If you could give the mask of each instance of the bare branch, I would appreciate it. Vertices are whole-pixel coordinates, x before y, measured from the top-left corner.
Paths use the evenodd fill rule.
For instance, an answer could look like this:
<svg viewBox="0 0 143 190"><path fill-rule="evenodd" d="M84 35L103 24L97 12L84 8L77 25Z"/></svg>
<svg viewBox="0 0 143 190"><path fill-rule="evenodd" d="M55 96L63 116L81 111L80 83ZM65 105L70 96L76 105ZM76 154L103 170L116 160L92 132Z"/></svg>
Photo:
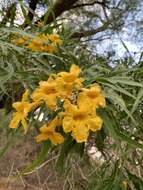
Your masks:
<svg viewBox="0 0 143 190"><path fill-rule="evenodd" d="M30 0L29 5L29 11L27 17L30 18L28 19L32 21L32 20L34 16L35 15L31 12L33 11L33 13L36 9L37 3L38 5L38 0ZM32 11L30 11L31 8Z"/></svg>
<svg viewBox="0 0 143 190"><path fill-rule="evenodd" d="M71 7L71 9L78 8L86 6L94 6L92 5L96 4L106 7L104 6L108 7L107 6L103 0L103 2L95 1L91 2L93 3L84 3L75 5Z"/></svg>
<svg viewBox="0 0 143 190"><path fill-rule="evenodd" d="M53 5L52 9L48 10L41 18L40 20L44 20L44 18L46 18L46 22L45 20L46 24L52 23L51 22L55 19L53 18L56 18L62 14L64 12L71 9L71 7L79 0L57 0L55 4Z"/></svg>
<svg viewBox="0 0 143 190"><path fill-rule="evenodd" d="M73 33L71 36L71 38L79 38L91 36L96 34L97 33L101 32L107 29L108 24L109 25L108 21L107 23L104 23L101 27L94 29L85 31L77 32Z"/></svg>
<svg viewBox="0 0 143 190"><path fill-rule="evenodd" d="M34 13L36 9L37 5L39 1L40 0L30 0L29 2L29 6L28 10L29 10L26 18L23 25L25 28L29 23L29 21L32 21L34 16Z"/></svg>

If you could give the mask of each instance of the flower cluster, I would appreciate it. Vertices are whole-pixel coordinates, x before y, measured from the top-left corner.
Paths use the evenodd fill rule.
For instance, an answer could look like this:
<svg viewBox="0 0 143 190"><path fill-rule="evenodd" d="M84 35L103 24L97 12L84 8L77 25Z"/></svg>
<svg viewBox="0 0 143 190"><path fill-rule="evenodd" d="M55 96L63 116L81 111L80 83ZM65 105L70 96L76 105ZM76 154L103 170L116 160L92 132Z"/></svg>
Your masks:
<svg viewBox="0 0 143 190"><path fill-rule="evenodd" d="M33 37L27 36L22 36L16 37L16 38L12 40L12 44L13 43L17 45L22 46L26 48L33 50L31 51L41 52L56 53L57 51L57 47L62 45L62 43L63 43L58 34L38 34Z"/></svg>
<svg viewBox="0 0 143 190"><path fill-rule="evenodd" d="M100 107L105 107L106 102L99 85L95 83L85 89L83 83L84 79L79 77L80 72L80 68L76 65L72 65L69 72L60 72L56 74L51 74L47 81L40 81L38 87L32 92L31 97L31 101L29 103L27 99L29 95L27 89L24 94L21 102L13 103L13 107L17 110L13 115L12 120L10 124L10 128L17 128L20 122L23 126L26 133L27 127L28 115L31 111L36 109L45 103L46 106L54 112L56 113L56 116L51 120L46 123L39 129L40 133L36 138L37 142L49 140L54 144L61 144L64 140L64 135L69 132L74 140L75 139L78 143L86 142L88 138L90 131L94 132L101 129L103 121L96 113L96 109ZM59 106L58 101L63 102Z"/></svg>

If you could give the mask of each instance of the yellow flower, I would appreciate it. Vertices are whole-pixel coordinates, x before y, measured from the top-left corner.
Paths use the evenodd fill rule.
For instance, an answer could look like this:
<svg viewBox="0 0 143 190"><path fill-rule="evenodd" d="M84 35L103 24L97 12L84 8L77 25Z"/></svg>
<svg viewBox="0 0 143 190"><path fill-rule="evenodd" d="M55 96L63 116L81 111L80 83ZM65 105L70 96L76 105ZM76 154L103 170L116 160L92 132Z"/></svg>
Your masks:
<svg viewBox="0 0 143 190"><path fill-rule="evenodd" d="M81 71L79 67L77 65L73 64L70 69L70 72L60 72L56 75L62 77L65 82L73 82L71 83L75 82L78 76Z"/></svg>
<svg viewBox="0 0 143 190"><path fill-rule="evenodd" d="M51 44L47 44L49 45L44 45L43 47L43 51L50 53L51 53L51 54L56 52L57 50L56 46Z"/></svg>
<svg viewBox="0 0 143 190"><path fill-rule="evenodd" d="M61 72L56 75L51 75L47 81L42 81L39 83L39 87L35 89L32 95L32 100L33 98L34 102L39 102L44 101L47 105L49 107L52 109L55 109L56 107L57 102L57 98L63 99L67 98L71 98L72 92L74 88L77 83L76 83L78 80L78 85L82 85L82 81L80 80L79 82L78 78L77 78L80 71L79 67L75 66L77 65L72 65L70 72L71 73L65 72Z"/></svg>
<svg viewBox="0 0 143 190"><path fill-rule="evenodd" d="M25 45L25 44L27 40L28 39L26 39L22 37L17 39L12 40L13 43L17 45Z"/></svg>
<svg viewBox="0 0 143 190"><path fill-rule="evenodd" d="M37 38L33 38L32 41L25 47L31 49L33 51L42 51L43 49L43 42L40 38L36 37Z"/></svg>
<svg viewBox="0 0 143 190"><path fill-rule="evenodd" d="M58 77L57 77L55 81L56 81L57 87L56 85L56 89L58 93L58 97L62 99L69 98L70 98L73 90L73 83L67 83L62 79L64 78Z"/></svg>
<svg viewBox="0 0 143 190"><path fill-rule="evenodd" d="M57 51L57 47L54 45L50 44L46 44L47 41L46 40L47 36L41 35L41 37L37 37L32 40L26 47L32 50L33 51L46 52L51 53L55 53Z"/></svg>
<svg viewBox="0 0 143 190"><path fill-rule="evenodd" d="M60 38L61 37L57 34L50 34L49 36L49 40L55 44L62 45L63 42L62 41Z"/></svg>
<svg viewBox="0 0 143 190"><path fill-rule="evenodd" d="M56 126L60 126L61 124L61 119L60 121L57 117L50 122L50 123L43 125L44 126L40 128L40 130L41 134L40 134L36 137L36 141L39 142L47 140L49 140L55 145L63 143L64 139L62 135L59 133L54 130L56 130Z"/></svg>
<svg viewBox="0 0 143 190"><path fill-rule="evenodd" d="M32 44L36 46L40 46L43 45L43 42L40 38L36 37L37 38L33 38L31 42Z"/></svg>
<svg viewBox="0 0 143 190"><path fill-rule="evenodd" d="M62 41L59 36L60 35L54 34L50 34L52 35L46 34L35 34L35 37L30 40L30 42L28 41L29 37L27 36L23 36L19 38L15 39L12 40L13 43L17 45L24 45L24 47L25 47L32 50L32 51L45 52L52 53L56 53L57 51L57 44L60 45L62 45ZM38 22L37 26L40 27L44 26L43 25L43 22Z"/></svg>
<svg viewBox="0 0 143 190"><path fill-rule="evenodd" d="M86 105L87 103L88 107L92 108L91 107L99 108L97 107L103 107L103 109L106 105L105 97L103 95L101 91L101 89L99 85L95 84L89 89L83 89L82 88L83 92L79 93L77 100L78 104L82 105Z"/></svg>
<svg viewBox="0 0 143 190"><path fill-rule="evenodd" d="M58 73L56 78L55 80L57 84L57 91L59 92L59 96L62 98L68 98L70 97L72 92L74 89L75 88L80 89L82 85L83 79L79 78L78 77L78 76L80 72L80 68L77 66L73 64L71 67L70 72L60 72Z"/></svg>
<svg viewBox="0 0 143 190"><path fill-rule="evenodd" d="M22 97L22 101L21 102L17 102L13 103L13 108L15 108L16 112L13 113L13 116L9 126L11 128L17 128L20 122L21 122L22 125L26 134L27 130L27 117L29 112L33 109L39 105L36 103L29 103L27 100L29 94L28 90L26 90Z"/></svg>
<svg viewBox="0 0 143 190"><path fill-rule="evenodd" d="M49 34L38 34L37 37L39 38L44 42L48 42L49 40Z"/></svg>
<svg viewBox="0 0 143 190"><path fill-rule="evenodd" d="M56 108L57 98L56 84L52 78L49 78L48 81L42 81L39 83L39 87L35 89L35 90L32 94L32 98L34 102L39 102L44 101L48 107L52 108L50 109L54 109Z"/></svg>
<svg viewBox="0 0 143 190"><path fill-rule="evenodd" d="M71 104L68 100L65 100L64 104L65 114L63 120L63 129L65 132L66 133L71 132L72 137L79 143L84 142L86 142L89 134L89 130L93 131L94 132L101 129L102 125L102 119L94 113L92 109L89 113L87 110L80 107L76 105Z"/></svg>

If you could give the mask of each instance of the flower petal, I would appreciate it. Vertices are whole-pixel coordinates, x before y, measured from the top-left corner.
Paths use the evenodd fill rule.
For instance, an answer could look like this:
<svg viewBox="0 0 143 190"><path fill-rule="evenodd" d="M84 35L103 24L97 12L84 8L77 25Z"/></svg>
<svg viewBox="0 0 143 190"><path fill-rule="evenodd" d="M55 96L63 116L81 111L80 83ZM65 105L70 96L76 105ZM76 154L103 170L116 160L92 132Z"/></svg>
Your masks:
<svg viewBox="0 0 143 190"><path fill-rule="evenodd" d="M98 107L100 106L101 107L105 108L106 107L106 103L105 98L103 95L101 95L97 97L94 101L95 106Z"/></svg>
<svg viewBox="0 0 143 190"><path fill-rule="evenodd" d="M44 141L49 139L49 138L48 134L44 133L43 133L41 134L40 134L35 137L37 143L38 142Z"/></svg>
<svg viewBox="0 0 143 190"><path fill-rule="evenodd" d="M56 126L58 126L62 125L62 121L57 117L55 117L52 121L48 123L43 125L40 129L40 132L43 133L53 133L55 130Z"/></svg>
<svg viewBox="0 0 143 190"><path fill-rule="evenodd" d="M25 135L28 129L28 126L25 118L22 117L21 122L22 125L24 129L24 130Z"/></svg>
<svg viewBox="0 0 143 190"><path fill-rule="evenodd" d="M86 142L89 134L88 126L87 128L86 126L81 124L81 125L76 126L73 130L72 133L72 137L79 143Z"/></svg>
<svg viewBox="0 0 143 190"><path fill-rule="evenodd" d="M73 130L74 125L74 121L73 121L72 117L68 116L65 116L63 120L63 129L65 133L67 133Z"/></svg>
<svg viewBox="0 0 143 190"><path fill-rule="evenodd" d="M72 73L76 76L78 76L81 71L81 70L77 65L73 64L72 65L70 69L70 73Z"/></svg>
<svg viewBox="0 0 143 190"><path fill-rule="evenodd" d="M45 133L52 132L54 131L54 127L53 129L47 126L49 125L46 124L44 125L39 129L41 133Z"/></svg>
<svg viewBox="0 0 143 190"><path fill-rule="evenodd" d="M10 123L9 127L12 128L17 128L19 123L20 123L22 115L18 113L13 113L13 117Z"/></svg>
<svg viewBox="0 0 143 190"><path fill-rule="evenodd" d="M66 99L64 103L64 108L66 113L72 115L73 115L73 113L77 110L77 106L72 104L71 103L70 101Z"/></svg>
<svg viewBox="0 0 143 190"><path fill-rule="evenodd" d="M91 113L95 112L95 107L92 103L92 101L90 101L90 100L86 95L84 92L83 92L79 93L79 94L77 98L77 102L79 109L86 111L87 113Z"/></svg>
<svg viewBox="0 0 143 190"><path fill-rule="evenodd" d="M14 102L12 105L12 107L16 109L16 111L21 111L23 108L23 103L19 102Z"/></svg>
<svg viewBox="0 0 143 190"><path fill-rule="evenodd" d="M57 95L53 94L49 95L43 99L48 107L52 109L55 109L56 108L57 100Z"/></svg>
<svg viewBox="0 0 143 190"><path fill-rule="evenodd" d="M49 138L54 145L60 144L63 143L64 139L62 135L59 133L55 132L51 135L49 135Z"/></svg>
<svg viewBox="0 0 143 190"><path fill-rule="evenodd" d="M87 124L89 129L94 132L101 129L103 123L102 119L98 116L94 117L96 118L92 118L88 120Z"/></svg>
<svg viewBox="0 0 143 190"><path fill-rule="evenodd" d="M29 94L29 90L27 89L22 96L22 102L26 102L28 98Z"/></svg>

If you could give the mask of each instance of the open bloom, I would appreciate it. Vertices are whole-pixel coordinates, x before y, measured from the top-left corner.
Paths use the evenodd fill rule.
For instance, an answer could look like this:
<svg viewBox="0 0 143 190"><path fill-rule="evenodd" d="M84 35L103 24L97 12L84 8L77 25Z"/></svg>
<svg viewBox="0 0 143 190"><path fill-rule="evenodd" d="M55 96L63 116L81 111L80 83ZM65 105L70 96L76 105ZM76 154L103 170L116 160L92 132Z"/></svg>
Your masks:
<svg viewBox="0 0 143 190"><path fill-rule="evenodd" d="M50 54L55 53L57 52L57 47L56 46L52 44L47 44L49 45L44 45L42 48L43 51L45 52L52 53Z"/></svg>
<svg viewBox="0 0 143 190"><path fill-rule="evenodd" d="M32 95L32 99L36 102L40 102L44 101L48 107L52 108L50 109L54 109L56 108L57 98L57 94L56 85L55 81L51 78L49 78L48 81L42 81L39 83L39 87L35 89L35 90Z"/></svg>
<svg viewBox="0 0 143 190"><path fill-rule="evenodd" d="M80 103L78 104L84 105L88 105L88 108L95 107L93 108L103 107L103 109L106 105L105 97L103 95L101 91L101 89L99 85L97 84L93 84L89 89L83 88L81 93L79 93L77 101Z"/></svg>
<svg viewBox="0 0 143 190"><path fill-rule="evenodd" d="M59 35L50 34L52 35L39 34L41 35L37 35L35 38L34 37L31 41L26 47L32 50L33 51L46 52L51 53L55 53L57 50L57 44L62 45L62 42L59 36Z"/></svg>
<svg viewBox="0 0 143 190"><path fill-rule="evenodd" d="M35 37L22 36L18 38L12 40L13 43L17 45L24 46L24 47L36 52L47 52L51 54L56 53L58 49L57 46L59 45L60 47L63 43L58 34L35 34ZM42 22L38 22L37 25L38 27L42 27L44 23ZM19 33L18 34L19 36Z"/></svg>
<svg viewBox="0 0 143 190"><path fill-rule="evenodd" d="M33 51L42 51L43 49L43 42L44 44L43 40L38 37L34 38L31 40L31 41L26 47L32 50Z"/></svg>
<svg viewBox="0 0 143 190"><path fill-rule="evenodd" d="M44 101L48 107L49 107L52 109L56 109L57 102L57 98L62 99L70 99L72 95L73 90L78 86L78 87L82 85L82 80L79 78L78 77L80 70L80 69L78 66L74 65L72 65L70 71L71 72L61 72L56 75L51 75L47 81L43 81L39 82L39 87L35 89L32 95L32 99L36 102L40 102Z"/></svg>
<svg viewBox="0 0 143 190"><path fill-rule="evenodd" d="M27 117L29 112L36 107L37 107L38 104L36 103L29 103L27 100L29 94L28 90L26 90L22 97L22 101L20 102L16 102L12 104L13 108L15 108L16 112L13 113L12 119L9 126L11 128L17 128L20 122L21 122L22 125L26 134L27 130Z"/></svg>
<svg viewBox="0 0 143 190"><path fill-rule="evenodd" d="M64 104L65 114L63 120L63 129L65 132L66 133L71 132L72 137L79 143L84 142L86 142L88 137L89 133L90 130L94 132L101 129L102 123L102 119L94 113L92 109L91 111L84 109L84 107L79 107L78 105L74 105L69 102L71 101L66 100Z"/></svg>
<svg viewBox="0 0 143 190"><path fill-rule="evenodd" d="M22 37L15 39L12 40L13 43L17 45L25 45L27 43L28 37L26 36L22 36Z"/></svg>
<svg viewBox="0 0 143 190"><path fill-rule="evenodd" d="M60 133L56 132L56 126L60 126L61 124L61 119L60 121L57 117L54 119L49 123L44 125L40 128L41 135L40 133L36 138L36 141L39 142L47 140L49 140L55 145L63 143L64 139L62 135Z"/></svg>
<svg viewBox="0 0 143 190"><path fill-rule="evenodd" d="M53 41L53 44L57 45L55 44L62 45L63 42L62 41L60 38L61 37L57 34L51 34L49 35L49 39L52 43Z"/></svg>
<svg viewBox="0 0 143 190"><path fill-rule="evenodd" d="M59 97L60 97L64 99L64 98L68 98L70 97L72 92L74 88L78 89L81 88L83 80L82 78L78 78L78 76L80 72L81 71L79 67L73 64L70 69L70 72L60 72L58 73L56 78L55 80L57 84L57 90L59 93Z"/></svg>
<svg viewBox="0 0 143 190"><path fill-rule="evenodd" d="M47 42L45 43L49 42L49 34L40 34L36 36L39 37L44 43Z"/></svg>
<svg viewBox="0 0 143 190"><path fill-rule="evenodd" d="M63 80L68 83L68 82L71 83L76 83L76 79L78 82L77 78L78 80L78 76L81 71L79 67L77 65L73 64L72 65L70 69L70 72L60 72L56 75L62 77Z"/></svg>

